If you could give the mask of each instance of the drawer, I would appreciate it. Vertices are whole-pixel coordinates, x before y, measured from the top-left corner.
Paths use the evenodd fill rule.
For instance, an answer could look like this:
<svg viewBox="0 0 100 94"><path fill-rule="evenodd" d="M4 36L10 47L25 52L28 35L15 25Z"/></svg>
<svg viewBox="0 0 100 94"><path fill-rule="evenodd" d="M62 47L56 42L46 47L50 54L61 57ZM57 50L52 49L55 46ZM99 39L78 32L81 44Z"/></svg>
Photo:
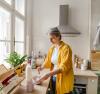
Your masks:
<svg viewBox="0 0 100 94"><path fill-rule="evenodd" d="M75 84L87 84L88 82L88 78L84 77L75 77Z"/></svg>

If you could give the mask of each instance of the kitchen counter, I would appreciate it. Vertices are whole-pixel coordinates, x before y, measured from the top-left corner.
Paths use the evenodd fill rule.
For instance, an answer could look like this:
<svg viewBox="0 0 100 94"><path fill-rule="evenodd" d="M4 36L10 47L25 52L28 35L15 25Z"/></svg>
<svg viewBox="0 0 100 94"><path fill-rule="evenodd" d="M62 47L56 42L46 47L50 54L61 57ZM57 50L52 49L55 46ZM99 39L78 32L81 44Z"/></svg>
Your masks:
<svg viewBox="0 0 100 94"><path fill-rule="evenodd" d="M17 87L13 90L11 94L46 94L49 84L50 79L49 79L45 81L40 85L36 85L35 84L34 89L32 93L27 93L25 89L25 79L21 84L21 85ZM46 69L42 71L40 75L42 75L48 72L50 70ZM33 74L34 76L38 75L38 74L37 70L33 70Z"/></svg>
<svg viewBox="0 0 100 94"><path fill-rule="evenodd" d="M100 70L98 71L93 71L95 74L100 75Z"/></svg>
<svg viewBox="0 0 100 94"><path fill-rule="evenodd" d="M79 69L75 69L74 71L75 79L75 83L80 84L86 84L86 89L87 87L86 91L86 94L97 94L97 87L98 77L95 73L90 70L83 71ZM35 85L34 87L34 91L30 94L46 94L49 84L50 78L49 79L45 81L40 85ZM27 93L25 90L25 80L21 83L20 87L19 85L16 89L15 88L11 94L29 94L31 93ZM49 70L46 69L42 71L40 75L42 75L48 72ZM33 70L33 76L38 75L38 74L37 70Z"/></svg>
<svg viewBox="0 0 100 94"><path fill-rule="evenodd" d="M74 75L77 76L78 76L91 77L96 77L97 79L97 76L94 72L90 70L86 70L84 71L80 69L75 69L74 71Z"/></svg>

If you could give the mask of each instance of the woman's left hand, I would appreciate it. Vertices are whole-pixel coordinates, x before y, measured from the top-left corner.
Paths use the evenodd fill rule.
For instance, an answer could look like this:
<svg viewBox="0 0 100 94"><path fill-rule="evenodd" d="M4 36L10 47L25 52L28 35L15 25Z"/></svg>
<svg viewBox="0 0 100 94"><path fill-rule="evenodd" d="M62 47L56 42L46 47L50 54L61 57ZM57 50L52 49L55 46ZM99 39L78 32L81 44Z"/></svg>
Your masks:
<svg viewBox="0 0 100 94"><path fill-rule="evenodd" d="M49 73L45 74L42 78L43 80L47 80L50 76L50 74Z"/></svg>

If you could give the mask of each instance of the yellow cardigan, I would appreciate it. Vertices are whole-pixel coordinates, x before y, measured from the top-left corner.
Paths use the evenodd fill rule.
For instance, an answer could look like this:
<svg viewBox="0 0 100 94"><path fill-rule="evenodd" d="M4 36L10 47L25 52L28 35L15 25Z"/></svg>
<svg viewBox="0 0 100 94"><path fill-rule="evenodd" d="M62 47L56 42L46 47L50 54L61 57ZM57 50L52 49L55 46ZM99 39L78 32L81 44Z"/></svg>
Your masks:
<svg viewBox="0 0 100 94"><path fill-rule="evenodd" d="M73 90L74 78L72 64L72 51L69 45L65 44L62 40L60 43L60 46L58 54L58 64L57 62L58 69L59 67L62 71L62 73L58 74L57 73L56 84L56 88L57 94L61 94L68 93ZM53 52L54 46L53 46L50 48L44 63L43 66L46 68L50 68L51 71L53 68L53 66L51 62L51 57Z"/></svg>

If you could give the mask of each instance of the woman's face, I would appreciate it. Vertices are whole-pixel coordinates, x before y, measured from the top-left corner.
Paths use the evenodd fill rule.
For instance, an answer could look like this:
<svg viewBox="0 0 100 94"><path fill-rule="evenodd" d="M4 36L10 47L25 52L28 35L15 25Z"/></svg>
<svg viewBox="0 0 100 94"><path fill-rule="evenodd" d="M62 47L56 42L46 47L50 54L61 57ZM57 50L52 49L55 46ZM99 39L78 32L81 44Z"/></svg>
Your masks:
<svg viewBox="0 0 100 94"><path fill-rule="evenodd" d="M56 44L60 41L58 36L57 38L55 35L50 35L50 40L52 44Z"/></svg>

